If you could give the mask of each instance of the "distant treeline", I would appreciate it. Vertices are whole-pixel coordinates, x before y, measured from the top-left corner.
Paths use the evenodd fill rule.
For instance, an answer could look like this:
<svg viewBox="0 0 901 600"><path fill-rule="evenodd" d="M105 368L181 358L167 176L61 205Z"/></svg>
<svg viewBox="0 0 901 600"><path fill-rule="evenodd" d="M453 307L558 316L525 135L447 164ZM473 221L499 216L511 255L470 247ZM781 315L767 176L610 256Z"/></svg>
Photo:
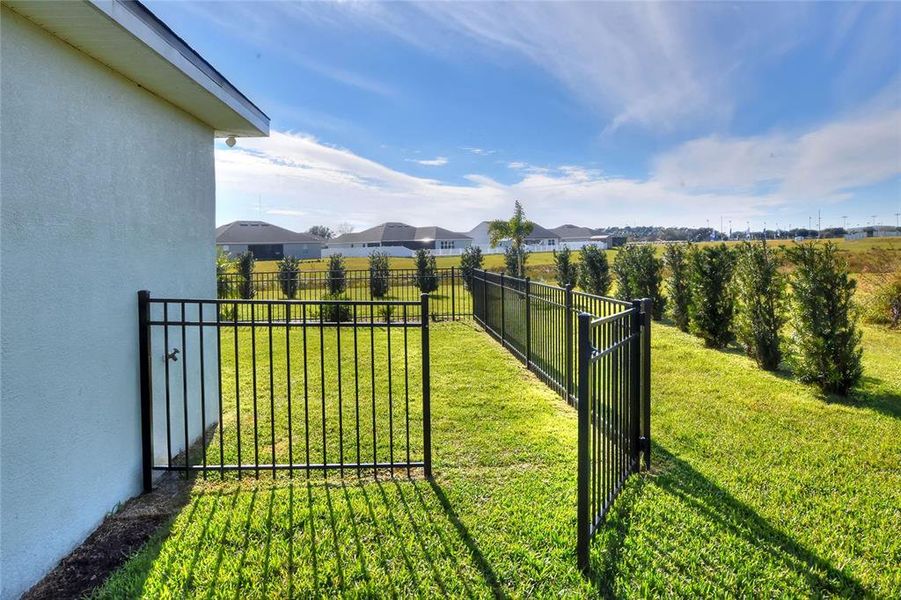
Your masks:
<svg viewBox="0 0 901 600"><path fill-rule="evenodd" d="M750 234L750 239L762 239L764 235L768 239L792 239L797 237L808 238L836 238L844 236L847 232L843 227L821 229L818 233L815 229L800 228L759 231L733 230L730 237L729 233L717 231L711 228L666 227L651 226L613 227L601 228L599 232L606 235L627 237L630 241L689 241L696 242L714 240L747 240Z"/></svg>

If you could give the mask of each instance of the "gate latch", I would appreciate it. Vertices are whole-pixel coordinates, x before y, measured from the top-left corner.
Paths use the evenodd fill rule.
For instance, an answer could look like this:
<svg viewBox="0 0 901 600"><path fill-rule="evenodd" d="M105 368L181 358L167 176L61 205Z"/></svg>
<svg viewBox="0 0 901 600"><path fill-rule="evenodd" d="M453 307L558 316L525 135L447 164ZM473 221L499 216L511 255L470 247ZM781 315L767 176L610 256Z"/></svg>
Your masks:
<svg viewBox="0 0 901 600"><path fill-rule="evenodd" d="M179 351L180 352L178 348L174 348L171 352L166 354L166 360L172 360L173 362L177 362L178 360L177 355L178 357Z"/></svg>

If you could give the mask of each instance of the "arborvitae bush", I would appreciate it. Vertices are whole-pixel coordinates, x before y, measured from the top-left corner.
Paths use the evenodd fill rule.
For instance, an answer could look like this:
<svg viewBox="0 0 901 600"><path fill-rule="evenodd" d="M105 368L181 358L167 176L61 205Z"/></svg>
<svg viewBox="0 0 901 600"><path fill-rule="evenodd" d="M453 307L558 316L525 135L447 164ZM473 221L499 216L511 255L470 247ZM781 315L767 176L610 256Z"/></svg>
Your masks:
<svg viewBox="0 0 901 600"><path fill-rule="evenodd" d="M415 284L419 289L421 293L429 293L437 290L439 286L439 279L437 270L435 257L427 250L423 249L416 250L415 263L416 273L414 277Z"/></svg>
<svg viewBox="0 0 901 600"><path fill-rule="evenodd" d="M344 258L341 254L332 254L329 258L327 273L327 286L328 294L332 296L337 296L343 293L346 288L346 270Z"/></svg>
<svg viewBox="0 0 901 600"><path fill-rule="evenodd" d="M283 294L289 299L295 299L299 286L299 279L301 260L292 256L286 256L277 263L279 282Z"/></svg>
<svg viewBox="0 0 901 600"><path fill-rule="evenodd" d="M560 251L554 250L553 254L556 272L556 279L559 286L564 288L568 285L575 285L577 278L577 265L574 263L571 250L565 246Z"/></svg>
<svg viewBox="0 0 901 600"><path fill-rule="evenodd" d="M689 313L691 301L690 276L690 258L693 248L690 244L670 243L665 246L664 257L664 263L669 271L669 276L666 282L667 294L672 316L676 326L683 331L688 331L690 318Z"/></svg>
<svg viewBox="0 0 901 600"><path fill-rule="evenodd" d="M521 263L524 273L526 262L530 253L524 247L520 247L518 250L513 245L506 248L504 253L505 269L506 274L515 277L519 277L519 266Z"/></svg>
<svg viewBox="0 0 901 600"><path fill-rule="evenodd" d="M737 254L733 283L735 302L735 335L748 353L762 369L771 370L777 369L781 361L780 331L785 321L784 315L785 281L779 270L781 262L778 250L766 244L765 239L757 243L744 242L740 247Z"/></svg>
<svg viewBox="0 0 901 600"><path fill-rule="evenodd" d="M255 266L255 258L251 252L248 250L238 255L238 271L240 275L239 290L240 297L246 299L253 299L256 293L255 285L253 279L253 274Z"/></svg>
<svg viewBox="0 0 901 600"><path fill-rule="evenodd" d="M864 311L864 318L868 323L883 324L895 328L901 326L901 274L897 273L888 280L876 285L874 291L868 296Z"/></svg>
<svg viewBox="0 0 901 600"><path fill-rule="evenodd" d="M603 296L608 293L611 283L610 267L605 250L595 245L589 245L582 248L581 253L581 262L579 268L579 285L585 291L591 294Z"/></svg>
<svg viewBox="0 0 901 600"><path fill-rule="evenodd" d="M799 244L785 251L795 268L790 277L791 292L791 328L789 361L794 371L802 381L817 384L823 392L845 395L858 383L862 374L862 362L861 333L857 326L857 312L853 304L856 282L850 278L847 265L838 255L837 246L830 242L825 244L809 243Z"/></svg>
<svg viewBox="0 0 901 600"><path fill-rule="evenodd" d="M467 290L471 289L471 282L474 271L482 269L483 261L483 256L479 246L469 246L463 252L461 256L461 274L464 286Z"/></svg>
<svg viewBox="0 0 901 600"><path fill-rule="evenodd" d="M734 252L724 244L719 244L697 249L691 255L690 285L691 289L690 320L691 330L702 339L707 347L716 348L724 348L734 337L732 327L734 304L731 287L731 281L734 268Z"/></svg>
<svg viewBox="0 0 901 600"><path fill-rule="evenodd" d="M389 288L389 278L390 274L389 267L389 259L387 253L383 252L372 252L369 258L370 290L372 298L382 298L388 295Z"/></svg>
<svg viewBox="0 0 901 600"><path fill-rule="evenodd" d="M653 309L652 316L654 320L661 320L665 306L665 299L662 295L660 288L662 280L662 260L656 257L654 247L649 245L628 244L619 249L613 265L613 272L616 283L616 296L621 299L626 300L645 298L651 298L653 302Z"/></svg>
<svg viewBox="0 0 901 600"><path fill-rule="evenodd" d="M350 304L339 303L321 304L322 321L327 322L346 322L352 320L352 310ZM347 300L342 294L334 294L330 293L323 296L322 300Z"/></svg>
<svg viewBox="0 0 901 600"><path fill-rule="evenodd" d="M217 278L217 297L221 299L230 297L233 290L233 282L231 277L231 273L235 262L222 248L217 246L216 272Z"/></svg>

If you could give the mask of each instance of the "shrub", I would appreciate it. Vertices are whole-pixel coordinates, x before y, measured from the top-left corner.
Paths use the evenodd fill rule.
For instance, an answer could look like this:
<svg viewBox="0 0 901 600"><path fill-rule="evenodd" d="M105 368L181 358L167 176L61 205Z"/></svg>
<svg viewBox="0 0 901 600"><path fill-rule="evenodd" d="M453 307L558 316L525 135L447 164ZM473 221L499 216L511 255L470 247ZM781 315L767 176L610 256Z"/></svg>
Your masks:
<svg viewBox="0 0 901 600"><path fill-rule="evenodd" d="M613 265L613 272L617 285L616 293L618 298L625 300L630 300L642 298L651 298L653 302L653 320L661 320L665 305L665 301L660 292L660 288L662 277L662 260L656 258L653 246L647 245L627 244L620 249Z"/></svg>
<svg viewBox="0 0 901 600"><path fill-rule="evenodd" d="M515 277L520 277L520 265L523 273L525 272L525 265L530 253L523 247L516 248L515 246L510 246L505 249L504 256L506 274Z"/></svg>
<svg viewBox="0 0 901 600"><path fill-rule="evenodd" d="M246 299L253 299L256 293L255 285L253 279L253 274L255 266L255 258L251 252L248 250L239 255L237 260L238 266L238 271L240 275L239 290L240 297Z"/></svg>
<svg viewBox="0 0 901 600"><path fill-rule="evenodd" d="M730 285L734 268L734 253L723 243L698 249L692 252L691 257L690 286L691 290L690 321L691 330L702 339L707 347L716 348L723 348L733 339L732 324L734 303Z"/></svg>
<svg viewBox="0 0 901 600"><path fill-rule="evenodd" d="M235 262L222 248L217 246L216 270L217 280L217 298L229 298L233 291L234 285L231 276Z"/></svg>
<svg viewBox="0 0 901 600"><path fill-rule="evenodd" d="M757 243L744 242L738 251L733 282L735 301L735 334L750 356L765 370L776 370L781 362L780 331L784 322L784 308L785 286L784 279L779 270L781 262L777 250L767 245L765 239Z"/></svg>
<svg viewBox="0 0 901 600"><path fill-rule="evenodd" d="M474 271L482 269L483 261L483 256L479 246L468 246L461 255L461 273L464 287L469 291L470 285Z"/></svg>
<svg viewBox="0 0 901 600"><path fill-rule="evenodd" d="M389 259L387 253L383 252L372 252L369 257L370 291L372 298L383 298L388 294L389 288L389 278L390 274L389 267Z"/></svg>
<svg viewBox="0 0 901 600"><path fill-rule="evenodd" d="M573 262L571 250L565 245L561 251L554 250L553 254L556 271L556 279L559 286L564 287L575 284L577 279L577 265Z"/></svg>
<svg viewBox="0 0 901 600"><path fill-rule="evenodd" d="M584 291L595 295L603 296L608 293L611 283L610 267L605 250L593 245L589 245L582 248L581 253L581 262L579 270L579 284Z"/></svg>
<svg viewBox="0 0 901 600"><path fill-rule="evenodd" d="M439 280L435 258L431 253L424 249L420 249L416 251L415 262L416 273L414 279L415 284L422 293L429 293L437 290L439 286Z"/></svg>
<svg viewBox="0 0 901 600"><path fill-rule="evenodd" d="M292 256L287 256L277 262L277 267L279 279L279 284L284 295L289 299L295 299L299 287L300 259Z"/></svg>
<svg viewBox="0 0 901 600"><path fill-rule="evenodd" d="M838 255L837 246L830 242L825 244L809 243L799 244L787 250L787 255L794 265L794 270L790 278L792 311L789 361L801 381L817 384L823 392L845 395L858 383L862 374L861 334L857 326L857 312L852 301L856 283L849 275L847 265Z"/></svg>
<svg viewBox="0 0 901 600"><path fill-rule="evenodd" d="M327 272L327 285L328 295L333 296L337 296L343 293L346 288L346 271L344 259L341 254L334 254L329 257Z"/></svg>
<svg viewBox="0 0 901 600"><path fill-rule="evenodd" d="M690 276L690 258L693 248L690 244L670 243L665 246L664 257L664 263L669 271L669 277L667 283L668 302L671 307L671 313L676 326L683 331L689 331L689 313L691 301L691 291L689 282Z"/></svg>
<svg viewBox="0 0 901 600"><path fill-rule="evenodd" d="M320 307L323 322L346 322L352 320L352 310L350 304L339 303L321 304ZM338 300L346 300L347 298L341 294L329 294L324 295L322 299L331 301Z"/></svg>

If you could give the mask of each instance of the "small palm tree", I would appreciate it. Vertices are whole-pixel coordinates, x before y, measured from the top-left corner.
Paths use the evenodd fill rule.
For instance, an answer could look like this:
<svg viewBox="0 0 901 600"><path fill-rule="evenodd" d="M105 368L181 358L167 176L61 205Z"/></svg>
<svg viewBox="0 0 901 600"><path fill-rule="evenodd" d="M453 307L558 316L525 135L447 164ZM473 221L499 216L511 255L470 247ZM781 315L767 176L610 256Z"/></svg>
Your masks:
<svg viewBox="0 0 901 600"><path fill-rule="evenodd" d="M513 216L508 220L496 220L489 223L489 242L492 247L498 246L501 241L508 238L517 257L517 267L516 277L524 277L523 251L522 252L526 237L532 233L534 227L534 223L526 219L521 203L517 199L515 203Z"/></svg>

